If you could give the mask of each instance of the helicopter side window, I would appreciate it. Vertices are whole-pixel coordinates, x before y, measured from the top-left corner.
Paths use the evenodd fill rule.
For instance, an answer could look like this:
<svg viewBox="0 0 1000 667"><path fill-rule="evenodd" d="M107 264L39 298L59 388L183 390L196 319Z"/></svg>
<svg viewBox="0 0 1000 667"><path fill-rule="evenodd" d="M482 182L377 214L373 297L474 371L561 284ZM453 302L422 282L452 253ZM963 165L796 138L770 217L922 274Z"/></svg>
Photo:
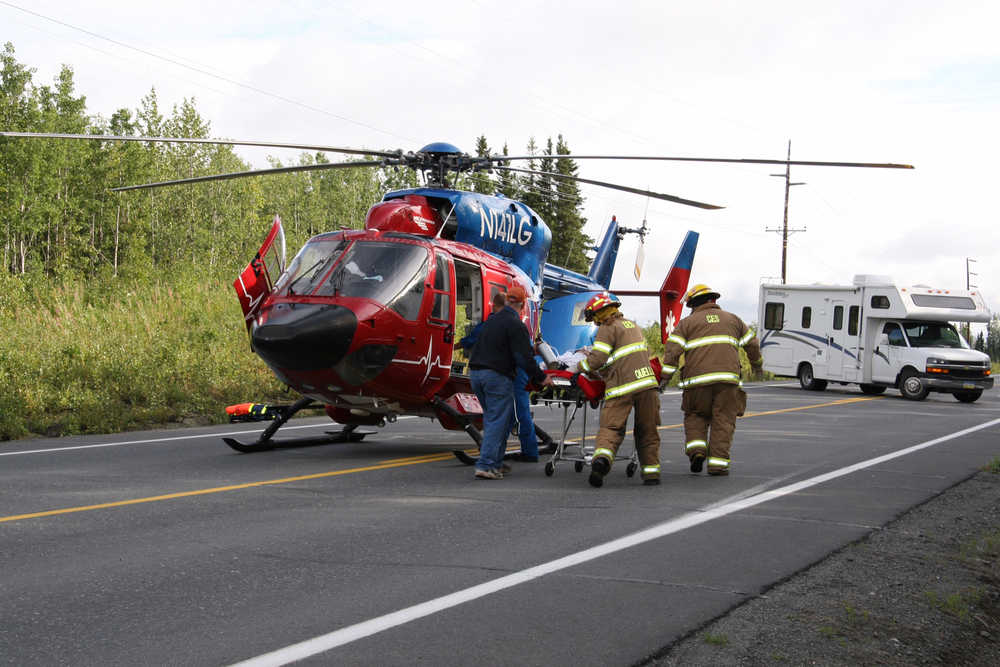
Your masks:
<svg viewBox="0 0 1000 667"><path fill-rule="evenodd" d="M442 253L438 252L436 255L436 267L434 283L433 287L435 291L434 298L434 303L431 315L432 319L447 321L450 319L450 268L446 256Z"/></svg>
<svg viewBox="0 0 1000 667"><path fill-rule="evenodd" d="M416 320L422 303L425 280L428 272L427 250L422 246L405 243L357 241L347 251L322 288L320 293L336 296L367 298L385 305L400 314L404 319Z"/></svg>

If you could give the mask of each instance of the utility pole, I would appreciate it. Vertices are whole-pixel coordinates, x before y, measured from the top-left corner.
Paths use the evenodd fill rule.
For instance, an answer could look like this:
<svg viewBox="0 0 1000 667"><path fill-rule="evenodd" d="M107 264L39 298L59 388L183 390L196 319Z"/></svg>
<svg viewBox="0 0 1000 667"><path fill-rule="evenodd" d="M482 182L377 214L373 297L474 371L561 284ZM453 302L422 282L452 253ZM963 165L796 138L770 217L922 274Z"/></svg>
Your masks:
<svg viewBox="0 0 1000 667"><path fill-rule="evenodd" d="M977 276L978 274L970 271L970 263L976 263L976 259L966 258L966 289L969 291L974 288L978 288L979 287L971 283L971 276ZM974 343L971 339L971 323L966 322L965 327L965 336L967 343L968 341L971 347Z"/></svg>
<svg viewBox="0 0 1000 667"><path fill-rule="evenodd" d="M790 182L790 149L791 143L789 139L786 160L786 169L784 174L770 174L772 176L785 178L784 214L782 227L779 229L766 228L765 231L781 232L782 236L782 253L781 276L781 283L786 285L787 250L789 234L801 231L806 231L805 226L801 229L788 229L788 215L789 191L791 186L800 185L805 185L805 182Z"/></svg>

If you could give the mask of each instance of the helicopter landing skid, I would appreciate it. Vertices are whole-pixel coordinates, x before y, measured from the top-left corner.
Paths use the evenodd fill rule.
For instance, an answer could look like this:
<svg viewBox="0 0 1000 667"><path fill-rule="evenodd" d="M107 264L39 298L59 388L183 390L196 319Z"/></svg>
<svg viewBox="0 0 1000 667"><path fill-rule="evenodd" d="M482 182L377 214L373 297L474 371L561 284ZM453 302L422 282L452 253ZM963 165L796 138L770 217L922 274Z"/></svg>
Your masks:
<svg viewBox="0 0 1000 667"><path fill-rule="evenodd" d="M297 412L312 405L313 400L309 398L301 398L293 404L282 409L274 420L261 434L255 442L247 444L228 437L222 439L232 449L242 453L252 453L270 450L277 448L298 447L361 441L367 435L376 431L357 431L357 424L349 424L339 431L327 431L324 436L300 438L291 440L277 441L273 439L274 434Z"/></svg>

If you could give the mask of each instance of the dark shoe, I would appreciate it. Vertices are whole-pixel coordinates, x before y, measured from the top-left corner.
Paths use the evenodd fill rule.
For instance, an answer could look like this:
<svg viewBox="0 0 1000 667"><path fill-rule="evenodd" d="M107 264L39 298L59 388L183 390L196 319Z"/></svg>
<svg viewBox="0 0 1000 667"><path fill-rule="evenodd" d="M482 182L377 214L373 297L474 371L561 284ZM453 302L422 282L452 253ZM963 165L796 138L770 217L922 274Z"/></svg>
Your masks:
<svg viewBox="0 0 1000 667"><path fill-rule="evenodd" d="M536 463L540 460L538 456L530 456L523 454L514 454L511 458L515 461L519 462L530 463Z"/></svg>
<svg viewBox="0 0 1000 667"><path fill-rule="evenodd" d="M611 466L610 462L602 456L593 459L591 465L591 472L588 480L591 486L599 489L603 484L604 478L610 470Z"/></svg>
<svg viewBox="0 0 1000 667"><path fill-rule="evenodd" d="M721 470L709 470L707 475L714 476L728 476L729 472L726 468Z"/></svg>
<svg viewBox="0 0 1000 667"><path fill-rule="evenodd" d="M660 485L660 478L648 478L643 480L643 485L649 486Z"/></svg>
<svg viewBox="0 0 1000 667"><path fill-rule="evenodd" d="M691 458L690 463L690 471L693 473L700 473L702 470L705 457L700 455L696 455Z"/></svg>

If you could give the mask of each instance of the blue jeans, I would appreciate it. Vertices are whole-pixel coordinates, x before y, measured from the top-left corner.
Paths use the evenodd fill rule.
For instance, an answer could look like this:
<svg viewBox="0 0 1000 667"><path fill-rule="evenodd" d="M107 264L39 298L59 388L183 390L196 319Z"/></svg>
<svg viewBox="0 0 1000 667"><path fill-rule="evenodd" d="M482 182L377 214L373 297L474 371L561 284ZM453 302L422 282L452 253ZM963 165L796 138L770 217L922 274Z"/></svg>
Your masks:
<svg viewBox="0 0 1000 667"><path fill-rule="evenodd" d="M471 385L478 398L483 409L484 429L479 458L474 466L479 470L488 470L500 468L502 461L514 409L513 393L513 380L508 377L490 369L471 369L470 374Z"/></svg>
<svg viewBox="0 0 1000 667"><path fill-rule="evenodd" d="M538 442L534 428L531 410L529 394L526 388L529 380L527 374L522 368L517 367L514 381L514 413L513 420L518 426L518 435L521 446L521 456L538 457Z"/></svg>

